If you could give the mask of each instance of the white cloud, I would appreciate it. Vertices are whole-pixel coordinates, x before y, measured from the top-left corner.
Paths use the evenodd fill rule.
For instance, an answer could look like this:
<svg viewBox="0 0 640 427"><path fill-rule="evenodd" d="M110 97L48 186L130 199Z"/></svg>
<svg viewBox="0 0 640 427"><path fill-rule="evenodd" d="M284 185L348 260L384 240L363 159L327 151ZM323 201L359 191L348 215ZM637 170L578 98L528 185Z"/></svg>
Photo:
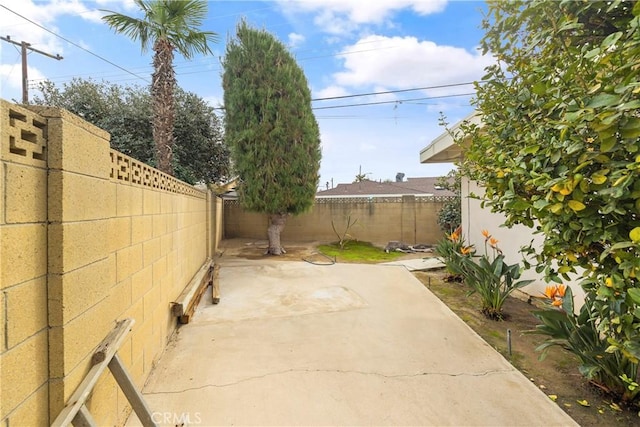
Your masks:
<svg viewBox="0 0 640 427"><path fill-rule="evenodd" d="M61 16L73 16L89 22L102 25L101 17L105 14L97 9L128 10L137 8L132 0L97 0L97 7L91 7L92 3L85 2L81 0L61 0L43 1L23 0L19 1L11 0L0 0L0 5L7 7L0 14L0 27L5 35L9 35L16 41L26 41L38 49L56 54L62 54L64 50L64 45L61 39L55 36L51 32L62 35L55 23Z"/></svg>
<svg viewBox="0 0 640 427"><path fill-rule="evenodd" d="M305 41L305 37L303 35L295 33L290 33L288 36L288 47L292 49L294 49L301 45Z"/></svg>
<svg viewBox="0 0 640 427"><path fill-rule="evenodd" d="M349 92L345 88L341 86L332 85L318 91L314 91L314 98L327 98L343 96L349 95Z"/></svg>
<svg viewBox="0 0 640 427"><path fill-rule="evenodd" d="M492 57L482 56L480 52L473 53L458 47L438 45L430 41L421 41L414 37L389 37L374 35L360 39L356 44L344 48L344 70L333 74L334 85L358 88L364 88L377 85L397 89L433 86L472 81L480 78L484 72L484 68L494 61ZM429 91L432 96L471 91L471 86L460 88L452 88ZM351 56L348 52L359 52Z"/></svg>
<svg viewBox="0 0 640 427"><path fill-rule="evenodd" d="M408 9L419 15L426 15L440 12L445 9L448 0L384 0L368 1L365 6L362 0L309 0L292 2L288 0L280 0L279 3L284 13L289 15L304 14L312 14L315 27L326 33L337 35L343 35L351 33L363 25L380 25L393 26L390 20L397 11Z"/></svg>
<svg viewBox="0 0 640 427"><path fill-rule="evenodd" d="M368 1L365 6L361 0L308 0L295 2L280 0L281 7L289 13L317 13L316 24L326 25L326 31L331 32L348 22L356 24L381 24L396 12L405 9L412 9L416 14L425 15L440 12L444 10L448 0L384 0ZM336 21L340 21L341 25L335 25Z"/></svg>
<svg viewBox="0 0 640 427"><path fill-rule="evenodd" d="M106 9L111 10L120 8L118 6L127 10L139 10L138 6L135 4L134 0L96 0L96 4L97 3L100 9Z"/></svg>
<svg viewBox="0 0 640 427"><path fill-rule="evenodd" d="M22 82L21 63L18 63L12 64L0 64L0 97L6 99L15 98L20 101L21 100ZM41 79L45 78L43 73L34 67L28 66L27 71L28 79L31 80Z"/></svg>
<svg viewBox="0 0 640 427"><path fill-rule="evenodd" d="M216 109L221 107L224 105L224 101L222 96L212 95L210 96L203 96L203 100L209 105L212 107L216 108Z"/></svg>

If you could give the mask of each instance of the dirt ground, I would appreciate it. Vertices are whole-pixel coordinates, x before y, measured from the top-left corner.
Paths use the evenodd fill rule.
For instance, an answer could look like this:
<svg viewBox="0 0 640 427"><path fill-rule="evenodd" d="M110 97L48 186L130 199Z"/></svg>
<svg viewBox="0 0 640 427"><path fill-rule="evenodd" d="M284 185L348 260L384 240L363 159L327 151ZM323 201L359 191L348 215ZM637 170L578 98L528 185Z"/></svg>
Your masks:
<svg viewBox="0 0 640 427"><path fill-rule="evenodd" d="M282 242L286 251L282 256L276 257L265 254L268 244L268 240L259 240L251 239L235 238L224 240L220 243L218 251L218 256L240 257L247 259L272 259L276 261L295 261L313 259L318 257L319 253L317 247L321 244L326 244L330 242L306 241L308 242ZM427 255L424 253L409 253L395 260L423 258ZM376 246L383 247L387 244L386 243L372 243Z"/></svg>
<svg viewBox="0 0 640 427"><path fill-rule="evenodd" d="M577 369L578 361L572 354L558 348L553 348L545 360L541 362L535 348L544 340L543 336L524 332L536 329L537 319L530 313L538 307L520 298L509 298L503 307L509 319L502 321L494 321L486 319L479 310L480 305L477 296L466 296L467 289L459 283L446 281L446 272L442 270L425 272L415 272L415 276L476 332L549 396L579 424L584 427L597 426L640 426L640 414L637 409L622 408L608 396L584 380ZM320 256L316 248L320 242L283 242L287 253L279 257L264 256L268 241L259 241L247 239L232 239L222 241L218 255L224 257L239 257L247 259L265 259L269 258L279 261L313 260ZM400 259L422 258L429 255L423 253L405 254ZM510 336L511 352L509 354L508 336Z"/></svg>
<svg viewBox="0 0 640 427"><path fill-rule="evenodd" d="M466 296L467 289L463 284L443 280L447 275L444 270L430 272L416 272L416 277L422 282L452 310L484 339L549 396L578 423L583 427L598 426L640 426L640 418L637 409L621 408L616 402L593 385L589 384L579 372L577 367L579 363L575 356L559 348L552 348L543 362L538 359L540 354L534 350L544 341L544 336L526 332L534 330L539 321L530 313L539 307L520 298L509 298L503 308L508 318L503 321L494 321L486 319L479 309L480 301L476 295ZM511 338L511 354L509 354L508 343L509 330Z"/></svg>

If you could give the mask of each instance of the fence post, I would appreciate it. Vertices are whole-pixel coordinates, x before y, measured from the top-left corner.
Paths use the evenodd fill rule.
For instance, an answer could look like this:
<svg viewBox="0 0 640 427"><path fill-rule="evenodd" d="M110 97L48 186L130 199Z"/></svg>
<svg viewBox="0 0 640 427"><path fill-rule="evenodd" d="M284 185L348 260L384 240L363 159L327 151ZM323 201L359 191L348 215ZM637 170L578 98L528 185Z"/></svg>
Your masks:
<svg viewBox="0 0 640 427"><path fill-rule="evenodd" d="M402 198L401 230L401 242L408 244L416 244L416 199L414 195L403 195Z"/></svg>

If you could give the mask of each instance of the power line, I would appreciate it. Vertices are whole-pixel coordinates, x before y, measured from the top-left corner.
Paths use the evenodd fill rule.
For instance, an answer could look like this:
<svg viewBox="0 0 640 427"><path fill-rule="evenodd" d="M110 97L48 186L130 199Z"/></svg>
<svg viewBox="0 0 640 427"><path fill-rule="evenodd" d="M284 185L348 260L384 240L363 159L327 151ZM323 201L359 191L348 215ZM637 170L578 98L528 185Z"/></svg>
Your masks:
<svg viewBox="0 0 640 427"><path fill-rule="evenodd" d="M193 61L183 61L181 62L176 62L175 67L176 75L179 76L222 71L220 67L211 68L212 63L198 64L194 64ZM325 55L313 56L309 57L299 58L299 61L304 61L328 57L335 57L370 51L395 48L392 46L388 47L384 47L364 50L342 52ZM74 75L70 76L56 76L49 78L39 80L48 80L54 82L58 81L63 82L70 80L66 77L80 77L83 75ZM128 81L132 79L118 79L119 75L108 75L103 77L103 79L108 79L115 82L122 81ZM195 68L197 67L205 67L205 69L185 72L180 72L181 69L188 68ZM379 40L372 40L374 41L359 42L358 45L373 43L379 43ZM306 49L298 52L307 52L318 51L318 49ZM149 66L142 66L138 67L133 67L133 69L137 69L152 68ZM95 76L95 73L91 73L90 76ZM117 80L111 80L114 78L118 78ZM414 90L421 90L419 89L411 89Z"/></svg>
<svg viewBox="0 0 640 427"><path fill-rule="evenodd" d="M53 59L60 60L64 59L58 54L54 55L31 47L31 44L24 41L19 42L13 41L9 36L5 37L0 37L0 40L16 45L21 47L22 67L22 100L23 104L28 104L29 100L28 91L28 79L27 54L27 50L46 56Z"/></svg>
<svg viewBox="0 0 640 427"><path fill-rule="evenodd" d="M78 48L96 57L101 60L106 62L125 72L134 76L146 82L146 83L150 83L147 79L130 71L95 53L79 45L52 31L37 23L14 11L5 6L0 4L0 8L1 7L25 20L42 29L57 37Z"/></svg>
<svg viewBox="0 0 640 427"><path fill-rule="evenodd" d="M312 110L330 109L363 106L373 105L390 104L392 103L399 104L406 102L434 99L439 99L455 97L464 96L468 96L475 95L475 91L471 93L457 94L447 95L428 97L408 99L402 100L384 101L364 103L354 104L341 105L321 107L313 107Z"/></svg>
<svg viewBox="0 0 640 427"><path fill-rule="evenodd" d="M312 99L312 101L319 101L341 99L357 97L375 95L399 93L414 91L423 90L427 90L445 88L461 86L470 85L474 84L474 82L466 82L462 83L457 83L441 85L415 88L396 90L377 92L366 93L340 96L321 98Z"/></svg>

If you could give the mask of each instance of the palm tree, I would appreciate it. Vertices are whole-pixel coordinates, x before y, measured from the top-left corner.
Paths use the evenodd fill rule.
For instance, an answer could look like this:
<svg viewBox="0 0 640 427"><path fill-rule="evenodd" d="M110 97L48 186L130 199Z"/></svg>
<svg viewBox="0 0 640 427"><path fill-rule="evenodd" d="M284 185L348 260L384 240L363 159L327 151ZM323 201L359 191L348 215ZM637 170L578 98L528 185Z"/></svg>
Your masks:
<svg viewBox="0 0 640 427"><path fill-rule="evenodd" d="M102 18L115 32L127 35L134 41L139 40L144 54L151 44L154 52L153 61L154 72L152 76L151 93L153 101L153 136L156 146L156 159L158 169L173 176L172 158L174 138L173 133L175 116L174 95L176 84L175 71L173 67L174 49L187 59L191 59L196 53L213 54L207 42L217 42L217 33L197 30L207 15L207 2L200 0L134 0L135 4L144 12L144 17L140 19L131 17L107 10L102 10L109 13Z"/></svg>

